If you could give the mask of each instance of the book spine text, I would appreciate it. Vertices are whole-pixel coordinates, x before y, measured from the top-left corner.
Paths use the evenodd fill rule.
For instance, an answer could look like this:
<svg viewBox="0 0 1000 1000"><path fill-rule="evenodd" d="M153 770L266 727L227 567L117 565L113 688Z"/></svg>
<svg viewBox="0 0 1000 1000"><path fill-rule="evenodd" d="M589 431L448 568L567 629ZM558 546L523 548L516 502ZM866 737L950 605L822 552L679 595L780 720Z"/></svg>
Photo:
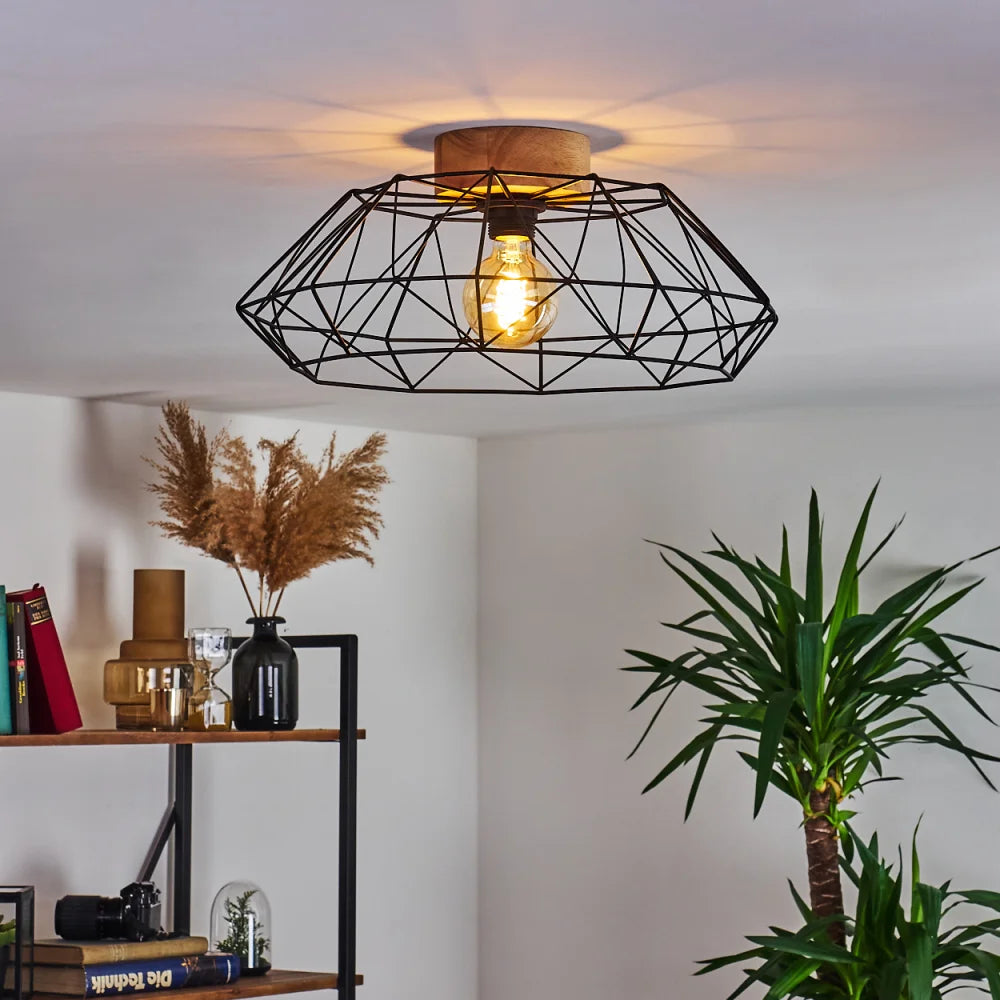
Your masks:
<svg viewBox="0 0 1000 1000"><path fill-rule="evenodd" d="M13 734L13 716L11 696L11 678L10 674L7 635L7 626L6 613L0 616L0 735ZM0 584L0 606L6 608L5 587Z"/></svg>
<svg viewBox="0 0 1000 1000"><path fill-rule="evenodd" d="M227 984L236 980L240 972L239 956L226 954L209 954L184 958L170 957L141 962L103 963L85 967L85 994L87 998L119 995L200 986Z"/></svg>
<svg viewBox="0 0 1000 1000"><path fill-rule="evenodd" d="M26 629L23 604L6 598L6 612L8 639L8 652L11 704L14 733L25 734L30 732L29 713L29 699L26 651Z"/></svg>

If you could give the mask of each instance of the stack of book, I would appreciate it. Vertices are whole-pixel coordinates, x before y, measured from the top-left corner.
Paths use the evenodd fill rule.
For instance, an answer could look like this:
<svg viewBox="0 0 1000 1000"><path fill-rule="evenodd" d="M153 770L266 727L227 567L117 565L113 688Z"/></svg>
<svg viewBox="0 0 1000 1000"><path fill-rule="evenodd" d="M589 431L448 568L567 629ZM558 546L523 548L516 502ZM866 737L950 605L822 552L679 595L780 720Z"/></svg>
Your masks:
<svg viewBox="0 0 1000 1000"><path fill-rule="evenodd" d="M57 734L80 728L82 724L78 706L44 588L36 584L31 589L8 594L0 585L0 605L5 605L6 614L0 617L0 734Z"/></svg>
<svg viewBox="0 0 1000 1000"><path fill-rule="evenodd" d="M92 998L144 992L227 984L238 979L240 972L240 956L207 952L208 941L203 937L174 937L141 942L120 941L75 942L58 939L36 941L34 947L34 993Z"/></svg>

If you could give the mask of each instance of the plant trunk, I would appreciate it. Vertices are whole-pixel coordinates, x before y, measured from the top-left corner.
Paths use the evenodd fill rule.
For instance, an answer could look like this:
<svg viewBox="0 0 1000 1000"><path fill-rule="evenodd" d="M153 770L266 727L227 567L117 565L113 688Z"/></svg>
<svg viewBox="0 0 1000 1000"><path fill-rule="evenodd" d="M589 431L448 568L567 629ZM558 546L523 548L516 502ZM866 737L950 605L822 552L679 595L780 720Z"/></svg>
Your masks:
<svg viewBox="0 0 1000 1000"><path fill-rule="evenodd" d="M816 916L823 917L844 913L839 861L839 842L836 829L827 817L830 806L832 790L828 788L822 791L812 790L810 794L810 811L812 815L805 822L806 845L811 909ZM844 923L835 921L828 926L828 933L833 943L843 946L846 940Z"/></svg>

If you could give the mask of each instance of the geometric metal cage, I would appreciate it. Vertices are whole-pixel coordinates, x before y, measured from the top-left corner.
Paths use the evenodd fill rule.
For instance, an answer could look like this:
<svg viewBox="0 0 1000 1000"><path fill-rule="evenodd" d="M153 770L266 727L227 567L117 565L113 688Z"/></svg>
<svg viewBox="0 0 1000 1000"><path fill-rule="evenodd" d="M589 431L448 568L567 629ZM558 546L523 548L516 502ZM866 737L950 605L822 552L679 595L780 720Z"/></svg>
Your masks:
<svg viewBox="0 0 1000 1000"><path fill-rule="evenodd" d="M654 389L732 380L745 367L778 322L766 294L724 245L666 186L607 179L593 174L547 174L489 169L470 178L469 172L395 176L381 184L347 192L262 276L237 304L238 314L290 368L317 383L405 392L543 394ZM539 278L545 297L558 295L559 316L551 330L538 342L514 351L482 337L482 321L470 327L462 307L463 288L490 250L490 222L502 211L524 214L534 256L548 268L552 278Z"/></svg>

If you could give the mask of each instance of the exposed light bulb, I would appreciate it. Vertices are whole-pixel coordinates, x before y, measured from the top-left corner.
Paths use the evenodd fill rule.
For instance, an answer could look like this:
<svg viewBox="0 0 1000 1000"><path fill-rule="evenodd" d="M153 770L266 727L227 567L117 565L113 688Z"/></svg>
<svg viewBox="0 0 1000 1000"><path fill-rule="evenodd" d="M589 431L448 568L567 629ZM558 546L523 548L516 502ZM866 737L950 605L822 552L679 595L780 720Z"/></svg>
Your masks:
<svg viewBox="0 0 1000 1000"><path fill-rule="evenodd" d="M549 330L555 321L558 309L551 272L530 253L530 240L523 236L504 236L495 240L492 254L479 264L478 275L471 276L464 286L463 305L466 319L473 331L482 335L486 347L517 349L538 342ZM483 322L480 328L480 307Z"/></svg>

